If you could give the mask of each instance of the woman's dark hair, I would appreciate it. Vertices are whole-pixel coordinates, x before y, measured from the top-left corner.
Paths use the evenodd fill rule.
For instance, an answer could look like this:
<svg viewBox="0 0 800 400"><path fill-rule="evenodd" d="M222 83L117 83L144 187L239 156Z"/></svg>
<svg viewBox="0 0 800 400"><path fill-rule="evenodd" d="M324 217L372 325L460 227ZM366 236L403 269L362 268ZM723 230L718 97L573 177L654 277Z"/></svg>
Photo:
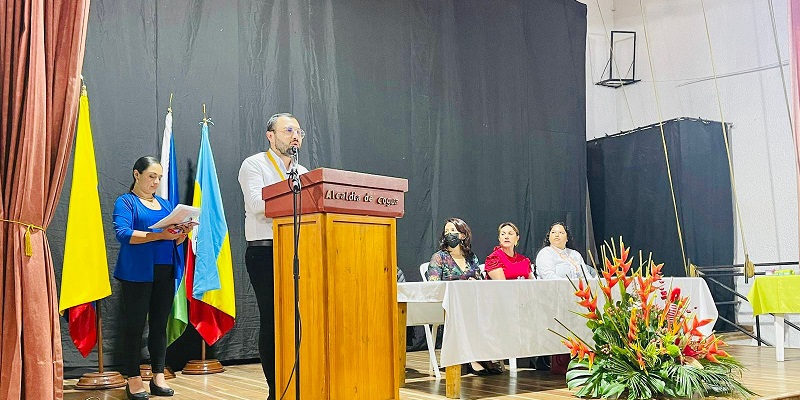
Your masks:
<svg viewBox="0 0 800 400"><path fill-rule="evenodd" d="M551 224L544 236L542 247L543 248L550 246L549 234L553 227L557 225L561 225L565 231L567 236L567 240L566 247L578 251L572 246L573 238L570 231L569 227L565 223L561 222L555 222Z"/></svg>
<svg viewBox="0 0 800 400"><path fill-rule="evenodd" d="M134 176L132 184L130 186L129 191L132 191L135 185L136 181L135 177L133 174L133 170L137 171L141 174L149 167L154 164L159 164L160 166L160 161L154 157L150 156L143 156L138 159L135 163L132 170L132 176Z"/></svg>
<svg viewBox="0 0 800 400"><path fill-rule="evenodd" d="M439 243L439 250L447 251L448 247L445 241L445 231L444 227L449 223L453 223L457 231L465 235L465 236L460 245L465 257L467 261L471 260L474 255L471 249L471 230L467 224L462 220L458 218L450 218L444 223Z"/></svg>

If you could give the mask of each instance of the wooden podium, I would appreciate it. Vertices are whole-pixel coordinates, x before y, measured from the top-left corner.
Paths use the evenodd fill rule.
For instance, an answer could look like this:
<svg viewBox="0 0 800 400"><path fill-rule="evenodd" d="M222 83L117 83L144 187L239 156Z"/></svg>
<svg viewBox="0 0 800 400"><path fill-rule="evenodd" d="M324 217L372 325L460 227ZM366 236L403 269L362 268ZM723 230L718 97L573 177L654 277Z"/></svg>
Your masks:
<svg viewBox="0 0 800 400"><path fill-rule="evenodd" d="M396 361L405 354L401 347L397 325L396 246L396 219L404 214L404 194L408 188L407 180L403 179L321 168L302 175L300 240L298 249L300 270L299 295L302 330L300 353L300 380L301 400L399 400L400 372ZM295 384L290 378L295 358L292 194L286 180L266 187L262 191L267 217L273 218L274 242L276 344L276 389L276 399L289 384L285 399L295 400Z"/></svg>

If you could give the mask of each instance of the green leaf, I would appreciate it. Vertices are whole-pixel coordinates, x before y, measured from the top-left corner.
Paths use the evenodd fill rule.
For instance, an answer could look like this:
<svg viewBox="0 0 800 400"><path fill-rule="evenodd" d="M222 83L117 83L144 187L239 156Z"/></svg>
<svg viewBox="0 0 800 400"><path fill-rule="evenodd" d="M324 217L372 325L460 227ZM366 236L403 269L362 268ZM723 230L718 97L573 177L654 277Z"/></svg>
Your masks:
<svg viewBox="0 0 800 400"><path fill-rule="evenodd" d="M603 386L601 393L601 397L606 398L611 398L615 399L619 398L626 388L625 384L618 382L611 382Z"/></svg>

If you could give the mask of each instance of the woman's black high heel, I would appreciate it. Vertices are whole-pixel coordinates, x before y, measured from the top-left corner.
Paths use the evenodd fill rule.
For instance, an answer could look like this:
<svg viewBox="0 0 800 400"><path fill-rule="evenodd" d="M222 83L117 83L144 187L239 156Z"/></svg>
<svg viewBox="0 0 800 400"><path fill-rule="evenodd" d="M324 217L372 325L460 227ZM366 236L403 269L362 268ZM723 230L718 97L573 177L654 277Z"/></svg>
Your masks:
<svg viewBox="0 0 800 400"><path fill-rule="evenodd" d="M149 399L149 396L147 392L131 393L130 390L129 384L126 384L125 388L126 396L128 400L145 400Z"/></svg>
<svg viewBox="0 0 800 400"><path fill-rule="evenodd" d="M479 361L478 364L479 365L484 368L478 369L477 370L473 367L472 367L471 363L467 363L465 364L469 372L473 374L478 376L482 376L493 375L492 371L487 370Z"/></svg>
<svg viewBox="0 0 800 400"><path fill-rule="evenodd" d="M164 396L168 397L174 395L174 389L170 388L161 387L155 384L154 380L150 380L150 393L155 396Z"/></svg>

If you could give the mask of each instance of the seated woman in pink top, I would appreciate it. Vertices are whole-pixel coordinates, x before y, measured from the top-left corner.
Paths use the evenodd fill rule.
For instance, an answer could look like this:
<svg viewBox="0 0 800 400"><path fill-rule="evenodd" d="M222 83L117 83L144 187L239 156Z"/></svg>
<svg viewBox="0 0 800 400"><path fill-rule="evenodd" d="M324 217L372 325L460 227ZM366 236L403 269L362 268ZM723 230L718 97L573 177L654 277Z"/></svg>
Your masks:
<svg viewBox="0 0 800 400"><path fill-rule="evenodd" d="M496 280L525 279L532 279L531 263L529 259L523 255L514 251L519 241L519 230L512 222L505 222L500 225L498 229L499 237L499 246L496 246L491 254L486 258L485 265L485 270L489 279Z"/></svg>

